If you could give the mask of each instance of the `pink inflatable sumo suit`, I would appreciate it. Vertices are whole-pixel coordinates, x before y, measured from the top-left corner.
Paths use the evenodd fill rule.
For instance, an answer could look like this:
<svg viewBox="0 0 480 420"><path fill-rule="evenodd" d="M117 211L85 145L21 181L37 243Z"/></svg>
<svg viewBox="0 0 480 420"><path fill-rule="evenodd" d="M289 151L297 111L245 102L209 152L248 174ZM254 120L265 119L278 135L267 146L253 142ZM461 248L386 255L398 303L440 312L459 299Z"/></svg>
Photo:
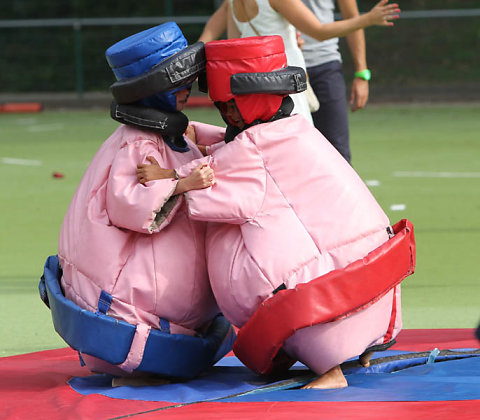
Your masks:
<svg viewBox="0 0 480 420"><path fill-rule="evenodd" d="M187 192L188 210L192 219L210 222L207 233L207 259L211 285L220 308L231 322L240 327L250 318L262 302L272 297L280 288L291 289L363 257L389 239L389 220L359 176L325 138L300 115L277 119L278 111L288 107L290 98L286 96L281 107L276 94L257 95L254 89L266 89L271 81L263 72L280 75L277 71L286 65L281 39L277 36L213 42L206 44L207 74L210 95L222 111L225 102L234 99L237 108L247 126L234 140L211 148L211 156L203 159L214 168L216 183L211 188ZM299 330L284 343L284 350L291 356L303 362L319 375L350 358L361 354L370 346L382 343L393 316L394 328L392 339L401 330L400 290L399 286L364 309L341 319ZM233 79L237 73L251 73L251 80L258 79L257 88L245 85L244 95ZM177 170L180 176L185 176L199 162L194 162ZM258 102L262 105L263 112L271 106L274 112L258 116ZM223 116L231 124L231 116Z"/></svg>
<svg viewBox="0 0 480 420"><path fill-rule="evenodd" d="M145 186L138 183L135 170L138 163L147 163L146 156L152 156L167 169L179 166L201 156L197 148L190 143L190 151L183 153L173 152L161 138L153 133L122 125L105 142L95 156L84 176L67 211L60 233L58 254L63 271L62 285L68 298L83 308L95 312L102 290L113 296L108 315L138 326L131 352L141 356L150 328L159 328L161 318L170 321L172 333L179 332L194 335L194 330L212 319L218 311L208 281L205 259L204 244L205 223L189 219L183 196L171 196L178 181L173 179L150 181ZM135 368L135 362L127 359L122 369L129 371Z"/></svg>
<svg viewBox="0 0 480 420"><path fill-rule="evenodd" d="M119 42L106 51L109 63L117 76L133 69L134 73L120 78L111 88L115 98L112 108L112 118L141 127L122 125L107 139L96 154L82 179L67 211L59 237L58 254L63 273L61 281L66 297L82 308L94 313L107 306L107 315L137 326L128 355L123 363L113 366L90 355L82 357L90 369L114 373L132 372L140 365L151 329L194 336L197 329L206 328L219 312L208 280L205 256L205 223L189 219L183 195L173 195L179 180L170 178L139 184L136 174L137 165L148 163L147 157L152 156L165 168L175 168L202 156L197 147L183 135L188 123L187 117L179 112L175 92L189 88L205 64L203 44L186 47L187 43L178 26L172 22L136 34ZM139 105L137 101L147 99L147 104Z"/></svg>

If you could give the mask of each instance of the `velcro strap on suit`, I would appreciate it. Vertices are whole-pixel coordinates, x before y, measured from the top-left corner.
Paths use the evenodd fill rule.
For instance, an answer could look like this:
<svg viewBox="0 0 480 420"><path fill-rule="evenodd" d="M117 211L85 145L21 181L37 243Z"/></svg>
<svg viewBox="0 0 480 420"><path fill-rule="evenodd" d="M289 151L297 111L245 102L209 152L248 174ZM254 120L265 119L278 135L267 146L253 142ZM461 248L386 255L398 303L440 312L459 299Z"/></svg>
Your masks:
<svg viewBox="0 0 480 420"><path fill-rule="evenodd" d="M263 302L246 324L239 331L234 347L234 353L246 366L256 373L267 375L279 369L287 369L296 361L292 360L285 361L286 354L280 351L285 341L299 329L340 319L370 306L403 280L414 272L415 264L415 245L413 225L405 218L393 226L394 236L362 259L355 261L342 269L332 271L307 283L299 285L295 288L280 291L271 298Z"/></svg>
<svg viewBox="0 0 480 420"><path fill-rule="evenodd" d="M231 92L235 95L244 94L269 94L288 95L303 92L306 88L306 74L302 67L298 67L290 66L282 69L270 72L242 73L238 73L231 76L230 83Z"/></svg>
<svg viewBox="0 0 480 420"><path fill-rule="evenodd" d="M125 359L122 363L118 365L119 368L126 371L126 372L130 373L137 369L142 361L144 354L145 348L151 329L151 327L145 324L138 324L136 327L135 334L132 341L129 351Z"/></svg>
<svg viewBox="0 0 480 420"><path fill-rule="evenodd" d="M110 87L113 96L118 104L126 104L138 101L161 92L167 91L191 84L197 77L199 73L205 70L206 63L204 46L203 42L196 42L196 43L182 50L152 67L149 71L138 76L123 79L116 82Z"/></svg>
<svg viewBox="0 0 480 420"><path fill-rule="evenodd" d="M220 314L212 322L206 334L200 337L166 333L144 325L140 327L98 312L96 313L83 309L64 296L60 287L60 281L62 274L57 256L49 256L46 262L43 275L39 285L39 289L42 299L50 307L55 330L71 347L79 352L96 357L130 372L134 370L181 378L193 378L212 365L230 351L236 336L231 324Z"/></svg>

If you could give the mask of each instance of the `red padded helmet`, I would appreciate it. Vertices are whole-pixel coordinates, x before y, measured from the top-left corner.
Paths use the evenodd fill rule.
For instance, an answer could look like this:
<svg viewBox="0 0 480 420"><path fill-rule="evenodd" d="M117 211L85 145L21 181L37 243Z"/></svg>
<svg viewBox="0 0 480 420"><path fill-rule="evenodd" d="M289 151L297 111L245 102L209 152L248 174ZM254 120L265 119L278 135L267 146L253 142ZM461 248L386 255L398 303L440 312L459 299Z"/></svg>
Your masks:
<svg viewBox="0 0 480 420"><path fill-rule="evenodd" d="M252 77L271 72L286 68L287 64L283 39L279 36L264 36L262 37L253 37L215 41L210 42L205 45L205 50L207 62L206 69L208 90L211 98L214 102L226 102L235 98L236 105L246 124L250 124L256 120L268 121L280 108L285 93L236 93L232 93L232 76L242 73L252 73ZM238 92L242 90L233 89Z"/></svg>

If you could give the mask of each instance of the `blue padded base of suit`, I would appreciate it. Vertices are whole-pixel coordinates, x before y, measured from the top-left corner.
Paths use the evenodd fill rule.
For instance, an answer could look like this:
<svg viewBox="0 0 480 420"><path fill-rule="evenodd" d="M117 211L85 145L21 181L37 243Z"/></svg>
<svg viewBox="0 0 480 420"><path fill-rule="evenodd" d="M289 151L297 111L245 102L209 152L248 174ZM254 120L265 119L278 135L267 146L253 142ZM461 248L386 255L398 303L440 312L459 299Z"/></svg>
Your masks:
<svg viewBox="0 0 480 420"><path fill-rule="evenodd" d="M480 358L478 353L473 354L466 349L462 355L440 357L435 360L424 357L412 359L400 359L374 365L368 368L358 367L344 369L349 385L347 388L334 390L303 390L298 388L310 380L304 379L311 372L298 362L292 369L292 378L274 382L251 372L239 362L236 357L226 357L219 361L217 365L201 376L192 380L164 385L133 387L127 386L112 388L110 375L94 375L82 378L78 377L71 379L69 383L72 388L83 395L99 394L118 399L170 402L174 404L186 404L204 401L239 402L280 401L437 401L478 399L480 395ZM412 353L388 350L376 353L373 358L385 357Z"/></svg>
<svg viewBox="0 0 480 420"><path fill-rule="evenodd" d="M49 256L45 264L44 273L39 285L40 294L43 300L49 304L55 329L60 336L74 349L81 353L97 357L111 364L116 365L121 363L126 359L136 330L136 326L100 313L94 313L83 309L64 296L60 286L61 276L61 270L57 256ZM196 337L179 334L171 334L155 329L151 330L146 342L142 360L136 371L153 373L175 377L190 378L209 368L218 360L230 351L236 336L229 322L221 315L214 319L206 335L202 337Z"/></svg>

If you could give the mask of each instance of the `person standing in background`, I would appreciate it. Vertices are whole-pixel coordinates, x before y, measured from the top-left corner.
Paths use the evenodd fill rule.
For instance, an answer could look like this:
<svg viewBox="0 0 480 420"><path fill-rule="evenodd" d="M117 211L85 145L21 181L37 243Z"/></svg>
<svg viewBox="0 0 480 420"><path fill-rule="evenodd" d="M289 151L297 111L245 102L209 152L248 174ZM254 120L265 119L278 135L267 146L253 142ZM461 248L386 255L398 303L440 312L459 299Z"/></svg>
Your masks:
<svg viewBox="0 0 480 420"><path fill-rule="evenodd" d="M387 4L389 0L382 0L369 11L361 16L357 14L350 18L335 22L333 20L333 0L326 1L332 4L332 19L328 22L324 22L320 19L299 0L225 0L210 18L198 40L206 43L218 39L227 31L227 38L234 38L271 35L280 35L283 39L287 55L288 65L307 68L297 41L296 29L306 38L307 33L315 43L350 34L359 29L375 25L382 26L393 26L392 20L397 19L400 11L397 4ZM291 96L295 105L293 113L301 113L311 123L311 118L306 95L302 93ZM328 134L320 130L327 138ZM324 0L318 0L318 5ZM329 139L334 145L334 141Z"/></svg>
<svg viewBox="0 0 480 420"><path fill-rule="evenodd" d="M315 127L325 136L347 161L351 163L347 93L346 85L343 71L341 54L339 50L339 37L321 41L302 33L304 41L303 52L311 86L320 103L320 109L312 114ZM355 70L349 101L351 109L354 112L365 107L369 97L369 89L370 71L367 66L365 34L363 29L359 29L346 36ZM334 21L335 0L301 0L311 10L322 23L326 24ZM360 16L356 0L336 0L344 20Z"/></svg>

